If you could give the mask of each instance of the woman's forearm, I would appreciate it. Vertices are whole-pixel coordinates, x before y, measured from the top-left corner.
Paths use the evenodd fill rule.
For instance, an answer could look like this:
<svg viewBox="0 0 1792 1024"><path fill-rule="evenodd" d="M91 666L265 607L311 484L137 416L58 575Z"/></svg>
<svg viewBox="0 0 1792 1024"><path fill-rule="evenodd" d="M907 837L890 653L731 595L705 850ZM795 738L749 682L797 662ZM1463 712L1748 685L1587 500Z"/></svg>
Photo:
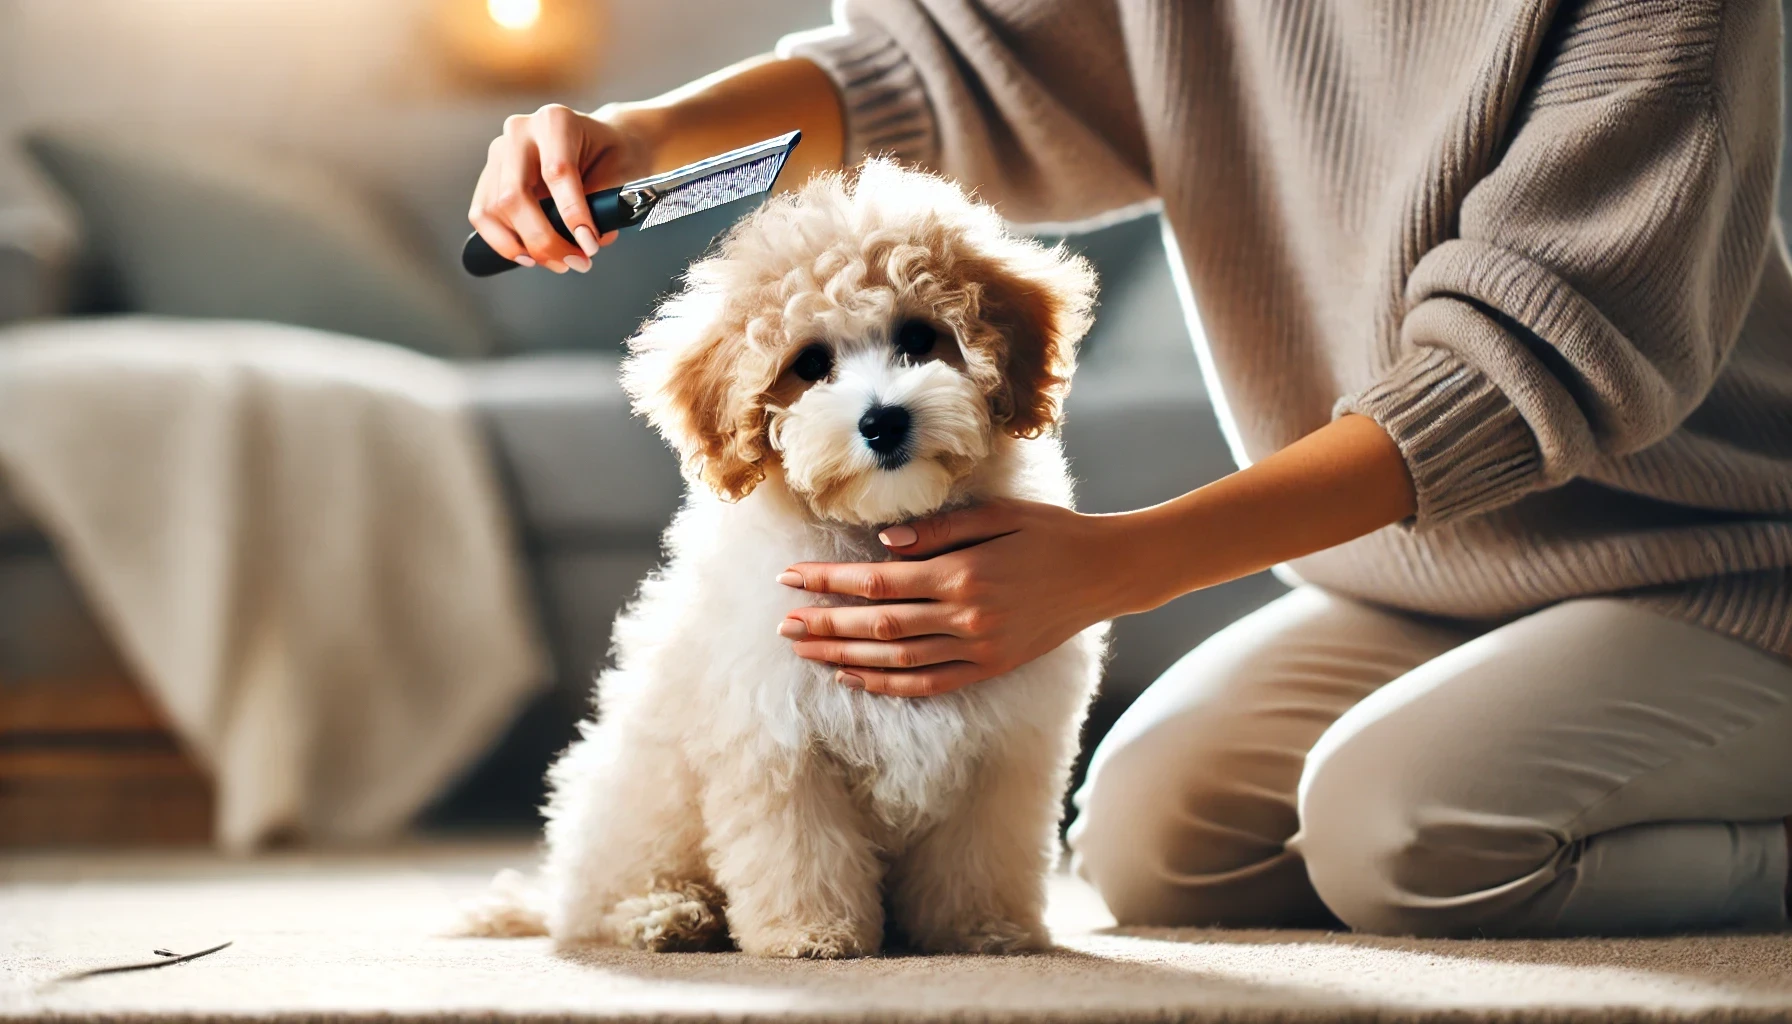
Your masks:
<svg viewBox="0 0 1792 1024"><path fill-rule="evenodd" d="M812 592L876 598L875 606L798 608L779 628L799 657L842 667L842 681L871 692L915 696L937 694L999 675L1040 656L1096 622L1153 608L1181 595L1361 536L1413 513L1414 499L1404 461L1394 444L1372 419L1347 415L1252 467L1157 507L1112 515L1081 515L1057 505L1027 501L996 501L885 529L879 538L900 560L875 563L798 563L777 577L780 583Z"/></svg>
<svg viewBox="0 0 1792 1024"><path fill-rule="evenodd" d="M1234 579L1356 538L1414 514L1415 497L1407 466L1395 444L1373 419L1348 414L1244 470L1163 504L1115 516L1116 563L1126 568L1127 588L1120 597L1120 614L1150 610L1185 593Z"/></svg>
<svg viewBox="0 0 1792 1024"><path fill-rule="evenodd" d="M655 174L799 128L804 136L780 177L789 186L799 185L817 171L837 170L843 161L844 127L840 98L831 80L811 61L760 56L734 65L647 101L606 104L592 115L644 140L650 145Z"/></svg>

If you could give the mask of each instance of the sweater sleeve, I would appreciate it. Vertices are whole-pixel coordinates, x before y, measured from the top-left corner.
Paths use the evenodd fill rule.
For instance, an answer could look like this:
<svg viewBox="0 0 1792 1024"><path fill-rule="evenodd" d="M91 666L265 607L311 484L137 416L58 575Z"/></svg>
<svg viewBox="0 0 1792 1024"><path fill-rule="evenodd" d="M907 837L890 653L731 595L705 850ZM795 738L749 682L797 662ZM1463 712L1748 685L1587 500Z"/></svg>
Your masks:
<svg viewBox="0 0 1792 1024"><path fill-rule="evenodd" d="M1400 359L1380 381L1339 403L1337 411L1367 414L1386 428L1408 461L1418 496L1418 529L1496 508L1584 473L1597 461L1645 449L1672 434L1708 393L1740 331L1770 242L1779 147L1779 12L1773 0L1732 0L1724 3L1672 4L1648 16L1613 17L1595 12L1559 29L1503 154L1462 200L1456 237L1423 254L1407 279Z"/></svg>
<svg viewBox="0 0 1792 1024"><path fill-rule="evenodd" d="M836 0L834 25L782 39L778 54L812 60L828 74L842 95L849 166L868 156L890 155L961 181L1015 222L1063 222L1086 220L1152 199L1155 194L1115 5L1084 0L1054 0L1025 4L956 0Z"/></svg>

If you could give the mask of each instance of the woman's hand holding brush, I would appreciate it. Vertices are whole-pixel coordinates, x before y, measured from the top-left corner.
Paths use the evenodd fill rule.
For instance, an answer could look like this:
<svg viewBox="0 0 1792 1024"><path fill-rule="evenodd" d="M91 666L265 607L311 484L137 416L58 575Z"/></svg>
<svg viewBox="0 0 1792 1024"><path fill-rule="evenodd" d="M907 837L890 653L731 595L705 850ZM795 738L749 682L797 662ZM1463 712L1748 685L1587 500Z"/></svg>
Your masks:
<svg viewBox="0 0 1792 1024"><path fill-rule="evenodd" d="M798 186L816 172L840 167L844 134L838 96L824 73L808 60L763 58L752 59L650 101L610 104L588 115L556 103L506 119L503 132L491 145L472 200L469 221L496 253L523 266L541 266L558 273L588 271L599 248L614 241L618 232L599 233L584 196L799 128L806 143L794 152L779 181ZM539 202L550 197L578 244L571 243L555 231Z"/></svg>

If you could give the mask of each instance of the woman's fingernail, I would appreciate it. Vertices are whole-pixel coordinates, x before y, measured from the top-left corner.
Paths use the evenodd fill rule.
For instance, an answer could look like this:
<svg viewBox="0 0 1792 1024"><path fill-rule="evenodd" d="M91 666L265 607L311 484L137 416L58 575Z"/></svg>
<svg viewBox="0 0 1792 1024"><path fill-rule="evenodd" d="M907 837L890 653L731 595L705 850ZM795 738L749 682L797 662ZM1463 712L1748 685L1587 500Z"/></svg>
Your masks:
<svg viewBox="0 0 1792 1024"><path fill-rule="evenodd" d="M804 588L804 582L803 578L798 572L787 570L776 576L776 582L785 586L800 589Z"/></svg>
<svg viewBox="0 0 1792 1024"><path fill-rule="evenodd" d="M513 262L520 266L527 268L532 268L536 266L536 262L532 258L525 254L516 257Z"/></svg>
<svg viewBox="0 0 1792 1024"><path fill-rule="evenodd" d="M886 547L902 547L914 544L918 539L918 534L913 528L905 525L898 525L887 528L878 534L879 539Z"/></svg>
<svg viewBox="0 0 1792 1024"><path fill-rule="evenodd" d="M799 640L804 638L809 634L805 624L802 620L792 618L786 618L779 625L777 631L780 636L793 640Z"/></svg>
<svg viewBox="0 0 1792 1024"><path fill-rule="evenodd" d="M598 252L599 244L596 236L589 227L581 225L574 229L574 234L581 248L587 257L593 256Z"/></svg>
<svg viewBox="0 0 1792 1024"><path fill-rule="evenodd" d="M565 274L568 270L566 265L557 260L549 260L544 265L548 269L556 274Z"/></svg>
<svg viewBox="0 0 1792 1024"><path fill-rule="evenodd" d="M581 255L568 256L565 261L567 265L581 274L586 273L591 269L592 265L588 257Z"/></svg>
<svg viewBox="0 0 1792 1024"><path fill-rule="evenodd" d="M844 685L851 689L858 690L864 690L864 681L858 676L845 672L837 672L835 678L837 683Z"/></svg>

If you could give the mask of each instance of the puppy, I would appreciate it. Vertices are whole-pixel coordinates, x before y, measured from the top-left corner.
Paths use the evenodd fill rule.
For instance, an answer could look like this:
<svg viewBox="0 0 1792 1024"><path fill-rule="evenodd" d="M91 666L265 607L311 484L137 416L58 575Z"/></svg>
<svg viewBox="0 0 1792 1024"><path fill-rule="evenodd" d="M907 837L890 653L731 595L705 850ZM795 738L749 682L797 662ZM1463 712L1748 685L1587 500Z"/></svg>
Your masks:
<svg viewBox="0 0 1792 1024"><path fill-rule="evenodd" d="M663 539L669 560L615 623L612 667L597 680L597 716L552 769L540 916L502 897L475 914L468 930L489 934L546 930L559 944L602 943L656 950L738 948L760 956L834 958L877 954L888 931L924 951L1005 953L1039 948L1049 941L1042 914L1064 787L1081 720L1098 679L1106 626L1095 626L1015 672L944 695L914 700L865 694L836 683L834 668L798 659L775 629L791 609L829 599L779 586L774 577L797 561L885 561L879 527L988 499L1012 497L1069 505L1071 486L1056 433L1077 345L1090 324L1095 276L1083 259L1009 233L995 213L941 179L872 160L855 177L825 176L764 205L729 234L631 341L623 381L635 405L683 457L688 497Z"/></svg>

